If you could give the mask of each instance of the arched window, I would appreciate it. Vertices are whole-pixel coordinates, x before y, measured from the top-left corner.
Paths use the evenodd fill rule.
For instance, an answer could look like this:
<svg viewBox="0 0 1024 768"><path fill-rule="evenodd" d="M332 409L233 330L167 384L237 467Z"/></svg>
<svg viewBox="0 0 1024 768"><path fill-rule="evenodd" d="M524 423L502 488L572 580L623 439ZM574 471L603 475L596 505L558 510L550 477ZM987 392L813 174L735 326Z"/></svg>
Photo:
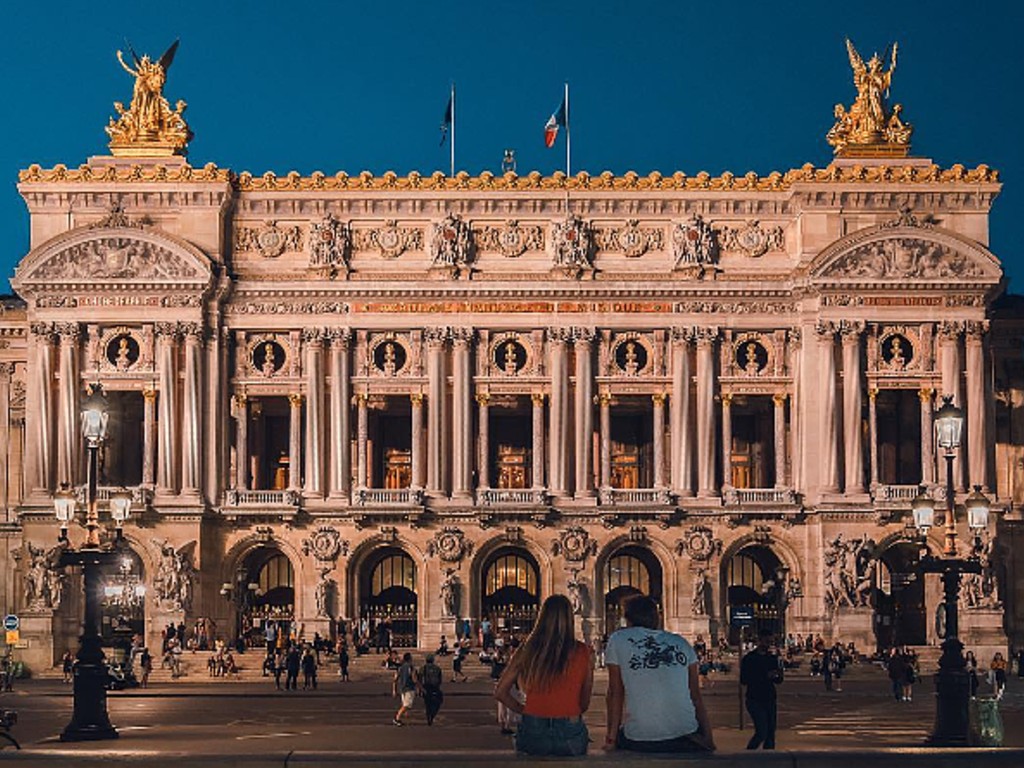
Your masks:
<svg viewBox="0 0 1024 768"><path fill-rule="evenodd" d="M290 560L284 554L277 554L265 562L260 570L258 580L260 594L265 595L278 588L294 588L294 571Z"/></svg>
<svg viewBox="0 0 1024 768"><path fill-rule="evenodd" d="M409 556L403 553L389 554L381 559L374 568L371 578L371 596L376 596L393 587L402 587L415 593L416 575L415 564Z"/></svg>
<svg viewBox="0 0 1024 768"><path fill-rule="evenodd" d="M650 594L650 575L646 564L638 557L632 554L616 554L607 561L605 575L606 589L609 593L619 587L629 587L643 594Z"/></svg>
<svg viewBox="0 0 1024 768"><path fill-rule="evenodd" d="M506 587L516 587L523 590L533 596L537 596L537 580L536 567L526 558L516 554L506 554L495 558L489 566L485 575L485 595L489 596Z"/></svg>
<svg viewBox="0 0 1024 768"><path fill-rule="evenodd" d="M729 562L727 577L729 587L746 587L759 593L765 580L761 566L757 560L747 554L741 552L733 557Z"/></svg>

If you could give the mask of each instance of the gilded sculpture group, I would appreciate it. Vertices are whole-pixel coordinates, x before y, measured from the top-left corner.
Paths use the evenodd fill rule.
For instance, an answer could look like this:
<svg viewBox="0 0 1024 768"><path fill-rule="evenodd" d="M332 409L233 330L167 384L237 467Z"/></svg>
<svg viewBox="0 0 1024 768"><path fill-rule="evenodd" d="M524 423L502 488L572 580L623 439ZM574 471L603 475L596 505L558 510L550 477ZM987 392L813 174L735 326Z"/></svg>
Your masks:
<svg viewBox="0 0 1024 768"><path fill-rule="evenodd" d="M110 148L114 156L165 156L185 154L192 133L182 116L187 104L180 99L173 110L163 94L163 86L178 46L176 40L158 60L153 61L146 55L139 57L129 45L129 51L134 67L127 64L121 51L116 52L118 60L126 72L135 78L132 100L127 110L120 102L114 102L119 118L110 120L106 130L111 139ZM908 153L912 127L901 119L901 105L888 106L887 99L897 58L897 45L893 44L889 56L889 68L885 70L883 59L876 52L866 64L848 39L846 45L857 91L856 99L850 108L837 104L834 111L836 122L826 136L837 156L862 157L876 156L903 157ZM447 246L440 255L446 266L457 267L457 238L464 236L455 230L449 230L443 241ZM567 269L585 268L589 265L579 263L578 253L570 248L564 256Z"/></svg>

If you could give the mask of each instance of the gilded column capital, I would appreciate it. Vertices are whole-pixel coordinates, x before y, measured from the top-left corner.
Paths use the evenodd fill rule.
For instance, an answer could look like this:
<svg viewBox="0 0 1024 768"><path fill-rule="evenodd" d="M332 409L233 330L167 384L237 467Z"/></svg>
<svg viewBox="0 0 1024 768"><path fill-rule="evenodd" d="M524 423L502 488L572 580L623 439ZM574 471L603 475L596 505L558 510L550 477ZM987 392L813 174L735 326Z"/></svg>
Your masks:
<svg viewBox="0 0 1024 768"><path fill-rule="evenodd" d="M145 386L142 390L143 399L147 402L155 402L158 395L158 390L153 386ZM242 395L234 395L235 398L241 397L243 405L246 397L243 393Z"/></svg>
<svg viewBox="0 0 1024 768"><path fill-rule="evenodd" d="M474 396L479 406L485 406L489 405L490 397L489 393L479 393Z"/></svg>
<svg viewBox="0 0 1024 768"><path fill-rule="evenodd" d="M365 406L368 401L368 397L366 393L361 392L353 395L352 398L352 404L358 406ZM421 400L423 395L420 395Z"/></svg>
<svg viewBox="0 0 1024 768"><path fill-rule="evenodd" d="M534 406L543 406L545 398L545 394L543 393L533 392L535 393L531 393L531 400Z"/></svg>
<svg viewBox="0 0 1024 768"><path fill-rule="evenodd" d="M600 406L603 408L609 407L612 401L612 397L610 393L606 392L602 392L597 395L596 399Z"/></svg>
<svg viewBox="0 0 1024 768"><path fill-rule="evenodd" d="M301 406L304 400L304 396L300 393L290 393L288 396L289 405L293 408L297 408Z"/></svg>
<svg viewBox="0 0 1024 768"><path fill-rule="evenodd" d="M663 393L655 393L651 395L652 401L655 406L663 406L667 396Z"/></svg>
<svg viewBox="0 0 1024 768"><path fill-rule="evenodd" d="M780 408L784 406L788 398L788 393L783 392L773 394L772 399L773 403L776 408Z"/></svg>
<svg viewBox="0 0 1024 768"><path fill-rule="evenodd" d="M920 389L918 393L920 399L922 403L930 403L932 400L935 392L933 388L925 387Z"/></svg>
<svg viewBox="0 0 1024 768"><path fill-rule="evenodd" d="M876 387L872 387L868 389L868 396L870 401L874 402L879 394L879 389Z"/></svg>
<svg viewBox="0 0 1024 768"><path fill-rule="evenodd" d="M419 392L414 392L409 395L411 404L414 406L421 406L423 402L424 398L423 394ZM365 396L361 396L365 398Z"/></svg>
<svg viewBox="0 0 1024 768"><path fill-rule="evenodd" d="M723 407L730 407L733 399L733 394L729 393L722 393L720 397Z"/></svg>

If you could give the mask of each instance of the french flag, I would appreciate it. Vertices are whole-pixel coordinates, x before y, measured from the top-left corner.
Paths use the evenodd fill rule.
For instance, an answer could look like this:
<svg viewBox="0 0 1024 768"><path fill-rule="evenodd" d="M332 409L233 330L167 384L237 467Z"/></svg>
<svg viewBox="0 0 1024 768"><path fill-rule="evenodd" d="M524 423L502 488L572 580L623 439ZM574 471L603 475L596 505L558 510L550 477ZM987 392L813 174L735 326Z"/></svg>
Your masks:
<svg viewBox="0 0 1024 768"><path fill-rule="evenodd" d="M544 139L546 147L551 148L555 143L560 128L568 126L568 115L567 94L563 99L557 111L551 115L544 128Z"/></svg>

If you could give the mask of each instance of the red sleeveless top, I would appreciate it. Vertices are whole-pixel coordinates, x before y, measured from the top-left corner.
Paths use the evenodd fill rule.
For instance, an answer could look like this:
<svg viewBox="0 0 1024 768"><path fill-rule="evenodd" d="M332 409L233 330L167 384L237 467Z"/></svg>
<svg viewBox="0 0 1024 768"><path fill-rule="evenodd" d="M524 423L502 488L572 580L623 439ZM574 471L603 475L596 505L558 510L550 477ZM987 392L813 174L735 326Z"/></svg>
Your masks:
<svg viewBox="0 0 1024 768"><path fill-rule="evenodd" d="M523 714L539 717L560 718L576 718L582 714L580 703L580 693L591 667L591 650L584 644L578 641L570 652L567 668L560 676L552 680L546 689L525 690L527 698Z"/></svg>

